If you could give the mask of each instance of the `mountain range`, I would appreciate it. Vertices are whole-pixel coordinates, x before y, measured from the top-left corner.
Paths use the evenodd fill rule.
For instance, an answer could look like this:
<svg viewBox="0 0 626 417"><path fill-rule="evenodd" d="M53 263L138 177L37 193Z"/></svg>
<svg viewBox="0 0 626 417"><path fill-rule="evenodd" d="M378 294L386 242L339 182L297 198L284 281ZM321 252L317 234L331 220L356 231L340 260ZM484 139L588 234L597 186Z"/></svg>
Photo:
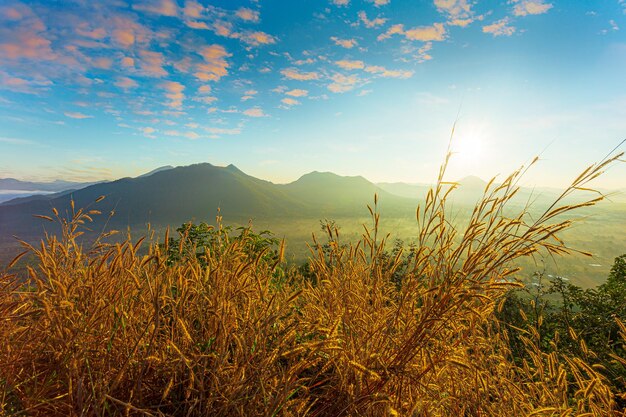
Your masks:
<svg viewBox="0 0 626 417"><path fill-rule="evenodd" d="M0 247L14 235L29 241L39 240L45 230L52 231L55 227L32 216L37 215L50 215L53 207L66 216L70 211L70 202L74 201L75 207L87 207L99 210L104 214L94 217L93 230L101 230L105 223L110 229L142 229L148 223L155 227L176 226L188 221L213 221L219 209L226 222L239 223L262 219L316 219L346 217L364 217L368 215L366 204L373 204L373 196L377 193L379 210L384 217L413 218L417 204L424 198L430 186L425 184L387 183L375 184L360 176L342 176L329 172L311 172L288 184L277 184L248 175L233 165L221 167L203 163L179 167L164 166L135 178L124 178L114 181L88 184L57 181L50 183L31 183L10 179L0 180L3 186L21 187L24 191L44 188L61 191L44 195L32 195L0 203ZM474 205L485 189L486 182L476 177L467 177L459 181L459 188L452 194L451 202L459 211ZM522 188L516 198L516 204L523 204L532 200L539 204L553 200L558 194L558 190L534 190ZM94 203L100 196L106 196L102 202ZM110 212L116 213L109 219Z"/></svg>
<svg viewBox="0 0 626 417"><path fill-rule="evenodd" d="M32 196L0 203L0 236L17 235L26 238L36 238L42 235L44 226L51 227L32 216L37 215L50 215L53 206L61 213L69 213L72 199L76 207L89 207L102 211L103 215L96 217L94 226L95 230L108 221L108 226L119 229L132 228L150 223L157 226L177 226L187 221L210 221L214 219L218 208L226 220L235 221L264 218L319 218L341 216L367 215L366 204L373 203L373 194L378 193L380 209L390 215L412 215L417 200L391 194L362 177L344 177L328 172L312 172L289 184L275 184L246 174L233 165L222 167L205 163L174 168L164 167L142 176L89 185L81 189L42 196ZM107 221L109 212L116 212L111 219ZM101 196L107 197L100 202L93 204Z"/></svg>

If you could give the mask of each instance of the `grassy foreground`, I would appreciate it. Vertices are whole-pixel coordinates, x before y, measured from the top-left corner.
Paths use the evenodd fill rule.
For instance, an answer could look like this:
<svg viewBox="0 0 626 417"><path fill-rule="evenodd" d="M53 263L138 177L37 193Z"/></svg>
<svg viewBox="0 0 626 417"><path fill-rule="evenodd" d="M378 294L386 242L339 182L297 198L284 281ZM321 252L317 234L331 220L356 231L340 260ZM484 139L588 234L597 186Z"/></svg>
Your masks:
<svg viewBox="0 0 626 417"><path fill-rule="evenodd" d="M506 330L498 322L495 314L515 282L511 279L517 260L542 252L559 255L571 252L557 236L572 223L558 216L602 200L602 195L584 203L566 205L563 199L601 173L616 157L590 167L539 218L530 219L525 209L513 216L504 210L515 193L521 170L515 172L500 185L489 185L464 231L453 228L446 218L445 200L455 187L444 182L445 163L436 187L428 194L425 205L417 210L417 245L392 257L385 250L385 237L378 236L376 205L371 210L373 223L358 242L342 244L337 231L328 226L328 245L313 245L308 271L286 268L281 261L283 249L258 244L258 236L246 231L234 237L218 226L207 248L192 248L194 240L186 232L139 255L142 240L111 244L99 240L87 249L76 240L95 211L76 210L68 221L54 213L63 226L62 237L49 236L40 246L27 248L36 255L37 265L28 268L28 278L11 275L11 264L0 276L0 410L7 415L78 416L142 415L221 416L581 416L626 416L617 403L625 393L613 392L601 369L583 358L560 352L556 336L549 353L541 349L535 326L520 328L525 354L522 360L513 359ZM626 344L626 327L621 325L623 340Z"/></svg>

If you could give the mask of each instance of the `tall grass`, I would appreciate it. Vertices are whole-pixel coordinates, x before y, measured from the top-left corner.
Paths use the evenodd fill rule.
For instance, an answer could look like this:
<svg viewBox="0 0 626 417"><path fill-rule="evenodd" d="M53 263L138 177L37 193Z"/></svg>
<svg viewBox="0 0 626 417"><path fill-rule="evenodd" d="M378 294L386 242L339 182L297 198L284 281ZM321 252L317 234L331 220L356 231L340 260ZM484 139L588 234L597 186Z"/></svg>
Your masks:
<svg viewBox="0 0 626 417"><path fill-rule="evenodd" d="M77 242L82 229L96 213L76 210L66 220L55 211L47 220L61 222L61 236L49 236L36 247L24 244L38 262L28 268L28 277L16 277L8 268L0 276L0 408L6 415L95 416L123 415L240 416L575 416L623 416L602 372L582 359L559 353L557 338L550 354L541 350L536 328L528 325L522 338L527 355L520 364L513 361L505 330L499 326L494 314L507 290L515 285L516 260L542 252L561 255L572 251L557 236L572 223L558 216L603 200L601 195L583 203L568 205L563 199L595 178L621 154L586 169L551 207L533 221L525 209L513 216L506 210L525 168L519 169L498 185L489 182L464 231L453 227L447 218L446 201L457 185L444 182L446 159L436 184L416 213L416 247L393 258L385 254L387 236L379 236L376 203L370 208L372 220L359 242L343 243L337 230L328 226L330 250L313 243L308 278L280 263L269 262L265 252L250 252L249 236L233 239L224 230L200 258L183 255L188 236L179 235L181 262L168 262L169 246L149 245L146 255L139 252L144 240L107 244L102 238L87 248Z"/></svg>

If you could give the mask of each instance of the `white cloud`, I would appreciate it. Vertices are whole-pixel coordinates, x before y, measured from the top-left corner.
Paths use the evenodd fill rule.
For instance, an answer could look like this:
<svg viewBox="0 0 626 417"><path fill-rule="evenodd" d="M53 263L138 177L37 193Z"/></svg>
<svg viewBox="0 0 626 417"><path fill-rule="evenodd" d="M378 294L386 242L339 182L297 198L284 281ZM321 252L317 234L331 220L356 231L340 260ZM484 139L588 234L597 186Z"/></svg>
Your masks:
<svg viewBox="0 0 626 417"><path fill-rule="evenodd" d="M364 62L359 60L342 60L334 62L336 65L344 69L348 70L363 69L365 66Z"/></svg>
<svg viewBox="0 0 626 417"><path fill-rule="evenodd" d="M294 97L304 97L308 95L308 90L298 89L295 89L285 92L285 94Z"/></svg>
<svg viewBox="0 0 626 417"><path fill-rule="evenodd" d="M260 18L260 16L259 12L251 9L242 7L243 8L238 9L236 13L236 16L245 21L253 22L255 23L259 22Z"/></svg>
<svg viewBox="0 0 626 417"><path fill-rule="evenodd" d="M132 6L133 9L146 12L167 16L176 16L178 13L178 7L175 0L142 0Z"/></svg>
<svg viewBox="0 0 626 417"><path fill-rule="evenodd" d="M254 107L256 108L251 108L244 111L243 114L250 117L265 117L266 115L262 109L258 107Z"/></svg>
<svg viewBox="0 0 626 417"><path fill-rule="evenodd" d="M483 26L482 31L485 33L491 33L494 37L499 36L511 36L516 31L516 27L510 26L509 27L510 19L507 17L489 25Z"/></svg>
<svg viewBox="0 0 626 417"><path fill-rule="evenodd" d="M130 78L126 77L119 77L115 83L115 85L121 88L126 89L133 88L138 86L138 83L134 80Z"/></svg>
<svg viewBox="0 0 626 417"><path fill-rule="evenodd" d="M405 70L390 70L384 67L380 66L367 66L365 69L366 72L378 75L378 76L386 78L399 78L404 79L409 78L413 76L413 71Z"/></svg>
<svg viewBox="0 0 626 417"><path fill-rule="evenodd" d="M75 119L84 119L93 118L93 116L84 114L79 112L64 112L64 115L67 117Z"/></svg>
<svg viewBox="0 0 626 417"><path fill-rule="evenodd" d="M467 26L474 21L473 14L469 0L434 0L434 3L440 13L445 13L448 17L448 24L455 26Z"/></svg>
<svg viewBox="0 0 626 417"><path fill-rule="evenodd" d="M185 97L183 92L185 88L185 86L179 82L167 81L159 85L166 91L165 95L170 101L166 105L172 108L181 110L182 108L183 101Z"/></svg>
<svg viewBox="0 0 626 417"><path fill-rule="evenodd" d="M300 104L301 103L297 100L292 98L286 97L281 100L282 103L288 106L291 106Z"/></svg>
<svg viewBox="0 0 626 417"><path fill-rule="evenodd" d="M354 39L341 39L334 36L330 39L334 41L336 45L341 46L345 48L350 49L357 45L357 41Z"/></svg>
<svg viewBox="0 0 626 417"><path fill-rule="evenodd" d="M337 73L331 77L333 82L326 87L332 92L337 93L343 93L351 90L355 88L361 81L356 75L349 75L347 76L343 74Z"/></svg>
<svg viewBox="0 0 626 417"><path fill-rule="evenodd" d="M285 78L295 80L305 81L312 80L316 80L320 78L318 72L301 72L295 68L282 69L281 73Z"/></svg>
<svg viewBox="0 0 626 417"><path fill-rule="evenodd" d="M516 3L513 9L513 14L517 16L536 15L545 13L551 9L553 5L544 1L546 0L514 0Z"/></svg>
<svg viewBox="0 0 626 417"><path fill-rule="evenodd" d="M361 22L368 28L374 28L383 25L387 20L388 19L384 18L377 17L371 20L367 17L367 15L365 11L361 11L357 14Z"/></svg>
<svg viewBox="0 0 626 417"><path fill-rule="evenodd" d="M405 30L403 24L397 24L392 26L384 33L378 36L378 40L382 40L387 39L394 35L403 35L406 39L410 40L427 42L434 41L441 41L445 39L446 31L445 26L441 23L435 23L430 26L421 26Z"/></svg>

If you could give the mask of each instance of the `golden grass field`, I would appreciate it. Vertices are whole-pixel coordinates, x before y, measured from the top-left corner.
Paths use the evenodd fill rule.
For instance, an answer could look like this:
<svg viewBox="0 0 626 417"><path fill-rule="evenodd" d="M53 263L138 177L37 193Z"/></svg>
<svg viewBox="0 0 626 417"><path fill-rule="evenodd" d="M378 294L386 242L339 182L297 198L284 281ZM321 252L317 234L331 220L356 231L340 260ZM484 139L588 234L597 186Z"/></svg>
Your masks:
<svg viewBox="0 0 626 417"><path fill-rule="evenodd" d="M474 209L466 230L457 230L449 221L445 202L454 189L444 184L445 163L438 182L419 209L414 250L397 278L403 255L384 257L386 237L379 234L379 216L374 205L371 209L372 221L359 240L343 245L341 234L328 227L329 251L313 244L307 276L281 262L282 246L273 258L264 251L250 251L250 237L232 238L217 225L219 239L201 257L185 256L186 235L180 236L180 248L153 245L140 255L142 240L108 244L104 238L85 248L76 242L82 228L97 211L77 209L72 219L48 218L63 223L63 234L26 249L36 256L36 265L29 266L27 278L11 274L11 264L0 276L0 408L5 415L64 416L210 416L624 416L617 403L626 393L614 392L600 369L585 358L562 353L556 338L549 353L541 349L535 325L522 329L527 359L515 361L509 348L507 332L494 317L507 291L519 284L511 279L520 260L541 252L558 256L571 252L558 237L572 224L559 216L597 203L603 196L577 204L561 204L562 199L531 220L525 208L512 216L506 209L524 169L516 171L500 185L490 185ZM589 168L564 192L565 196L581 188L617 160L615 156ZM180 262L168 262L167 254L179 250ZM626 344L626 326L620 335ZM614 358L626 366L625 358Z"/></svg>

